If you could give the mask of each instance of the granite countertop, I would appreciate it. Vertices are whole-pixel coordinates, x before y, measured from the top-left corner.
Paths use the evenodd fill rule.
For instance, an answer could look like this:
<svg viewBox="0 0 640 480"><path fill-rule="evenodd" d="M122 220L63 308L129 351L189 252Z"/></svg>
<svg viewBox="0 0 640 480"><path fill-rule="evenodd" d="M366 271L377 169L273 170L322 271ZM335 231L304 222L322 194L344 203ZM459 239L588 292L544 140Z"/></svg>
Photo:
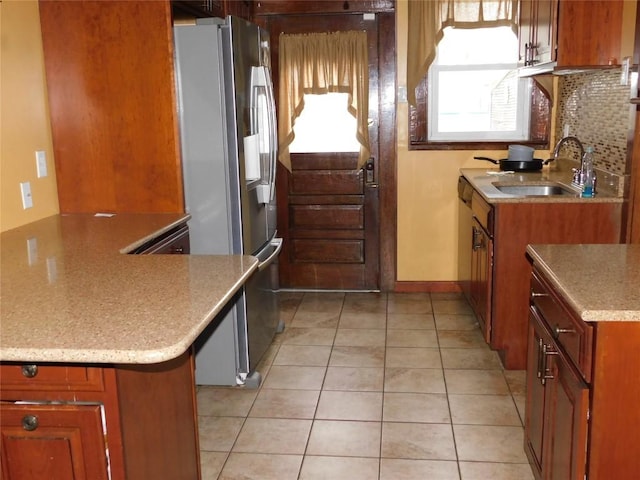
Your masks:
<svg viewBox="0 0 640 480"><path fill-rule="evenodd" d="M611 244L593 245L529 245L526 250L536 265L548 278L561 296L571 305L584 321L590 322L611 321L640 321L640 244Z"/></svg>
<svg viewBox="0 0 640 480"><path fill-rule="evenodd" d="M257 259L249 256L169 255L125 255L130 251L187 220L190 216L183 214L119 214L108 218L78 214L54 216L1 233L1 279L0 360L6 361L143 364L158 363L177 357L188 349L197 337L246 281L257 267Z"/></svg>
<svg viewBox="0 0 640 480"><path fill-rule="evenodd" d="M492 203L581 203L593 202L600 203L622 203L623 199L618 192L618 187L613 185L619 180L606 178L604 172L599 175L597 196L590 198L581 198L578 189L571 186L571 171L566 167L562 170L556 170L546 167L539 171L531 172L521 172L505 173L496 168L466 168L460 170L461 175L465 177L487 202ZM530 184L552 182L560 184L567 188L575 191L575 195L564 195L533 197L526 197L506 194L499 191L493 184L498 183L505 185L516 185L524 182Z"/></svg>

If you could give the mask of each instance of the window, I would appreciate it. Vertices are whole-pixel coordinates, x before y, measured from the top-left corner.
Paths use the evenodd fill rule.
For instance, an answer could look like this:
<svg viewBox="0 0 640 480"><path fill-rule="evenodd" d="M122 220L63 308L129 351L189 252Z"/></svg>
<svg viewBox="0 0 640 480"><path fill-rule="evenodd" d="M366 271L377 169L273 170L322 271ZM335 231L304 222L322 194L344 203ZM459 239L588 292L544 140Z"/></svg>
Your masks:
<svg viewBox="0 0 640 480"><path fill-rule="evenodd" d="M293 129L295 137L288 150L292 153L339 152L360 152L360 145L356 137L357 123L356 118L348 112L348 93L328 93L326 94L304 94L304 107L299 117L296 118Z"/></svg>
<svg viewBox="0 0 640 480"><path fill-rule="evenodd" d="M519 77L517 70L518 52L518 40L510 26L472 29L446 28L442 39L438 44L435 59L426 78L416 91L418 106L410 109L410 148L481 148L478 144L486 144L487 148L501 148L510 142L545 144L548 138L550 101L532 79Z"/></svg>

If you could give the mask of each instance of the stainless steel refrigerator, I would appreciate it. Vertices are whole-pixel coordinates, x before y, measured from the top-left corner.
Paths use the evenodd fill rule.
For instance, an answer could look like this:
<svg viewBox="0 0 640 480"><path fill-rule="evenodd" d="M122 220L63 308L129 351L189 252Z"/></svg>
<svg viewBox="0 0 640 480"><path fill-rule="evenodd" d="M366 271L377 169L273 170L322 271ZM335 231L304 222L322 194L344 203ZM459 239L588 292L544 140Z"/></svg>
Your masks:
<svg viewBox="0 0 640 480"><path fill-rule="evenodd" d="M260 261L259 268L218 321L214 321L196 342L196 383L206 385L231 385L242 384L255 387L260 384L260 373L255 371L255 367L269 346L277 330L284 327L279 321L277 295L278 281L277 260L282 240L276 236L275 165L277 154L277 134L274 97L270 73L269 35L265 30L240 18L228 17L224 19L204 19L193 25L178 25L174 27L174 34L181 145L186 210L192 217L189 222L191 254L248 254L256 256Z"/></svg>

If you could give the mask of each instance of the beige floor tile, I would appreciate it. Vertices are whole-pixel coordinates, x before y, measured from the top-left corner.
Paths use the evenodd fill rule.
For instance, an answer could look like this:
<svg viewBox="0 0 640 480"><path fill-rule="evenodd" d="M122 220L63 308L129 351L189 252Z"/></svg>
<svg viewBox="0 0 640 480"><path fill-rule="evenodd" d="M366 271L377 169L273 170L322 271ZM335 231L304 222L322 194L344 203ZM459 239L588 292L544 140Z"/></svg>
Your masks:
<svg viewBox="0 0 640 480"><path fill-rule="evenodd" d="M383 422L382 445L382 457L387 458L421 459L430 460L456 460L456 454L451 424L396 423Z"/></svg>
<svg viewBox="0 0 640 480"><path fill-rule="evenodd" d="M403 329L416 330L423 329L432 330L436 328L432 313L389 313L387 317L387 329Z"/></svg>
<svg viewBox="0 0 640 480"><path fill-rule="evenodd" d="M343 306L343 313L386 313L387 305L387 295L384 293L346 293Z"/></svg>
<svg viewBox="0 0 640 480"><path fill-rule="evenodd" d="M386 345L389 347L421 347L438 348L438 340L435 330L403 330L389 329L387 332L387 338Z"/></svg>
<svg viewBox="0 0 640 480"><path fill-rule="evenodd" d="M385 330L381 329L360 329L338 328L336 335L334 345L339 346L385 346L386 334Z"/></svg>
<svg viewBox="0 0 640 480"><path fill-rule="evenodd" d="M323 387L323 390L362 391L382 391L385 374L384 368L354 367L336 367L330 366L327 370Z"/></svg>
<svg viewBox="0 0 640 480"><path fill-rule="evenodd" d="M301 328L337 328L339 321L339 309L332 311L322 311L304 310L300 306L292 319L288 324L292 327Z"/></svg>
<svg viewBox="0 0 640 480"><path fill-rule="evenodd" d="M387 301L387 309L388 313L404 313L417 314L432 313L431 299L428 293L389 293Z"/></svg>
<svg viewBox="0 0 640 480"><path fill-rule="evenodd" d="M308 455L363 457L379 458L380 452L381 422L334 421L326 420L315 420L312 429L306 453Z"/></svg>
<svg viewBox="0 0 640 480"><path fill-rule="evenodd" d="M430 292L430 294L432 301L437 300L466 300L462 292Z"/></svg>
<svg viewBox="0 0 640 480"><path fill-rule="evenodd" d="M384 365L385 353L385 347L345 346L335 346L332 351L329 363L330 366L357 367L381 367Z"/></svg>
<svg viewBox="0 0 640 480"><path fill-rule="evenodd" d="M446 382L447 392L451 394L489 394L500 395L509 394L509 389L504 377L502 370L476 370L454 369L445 369L444 374Z"/></svg>
<svg viewBox="0 0 640 480"><path fill-rule="evenodd" d="M439 368L426 369L404 368L386 368L384 378L384 388L385 392L403 392L426 393L446 393L443 370Z"/></svg>
<svg viewBox="0 0 640 480"><path fill-rule="evenodd" d="M379 472L379 462L377 458L344 457L328 456L310 456L308 455L304 458L299 479L302 480L378 480Z"/></svg>
<svg viewBox="0 0 640 480"><path fill-rule="evenodd" d="M309 366L285 366L275 365L271 367L268 375L263 383L263 388L276 389L315 390L321 390L326 368L327 367Z"/></svg>
<svg viewBox="0 0 640 480"><path fill-rule="evenodd" d="M394 347L387 347L386 352L385 368L442 368L442 364L439 349L435 348L416 348Z"/></svg>
<svg viewBox="0 0 640 480"><path fill-rule="evenodd" d="M445 330L443 331L438 331L438 337L440 348L486 348L486 343L480 331L478 330L457 331L451 330Z"/></svg>
<svg viewBox="0 0 640 480"><path fill-rule="evenodd" d="M515 404L511 395L503 395L449 394L449 403L451 410L452 423L457 424L522 426Z"/></svg>
<svg viewBox="0 0 640 480"><path fill-rule="evenodd" d="M386 422L412 422L435 423L450 423L449 407L446 394L401 393L384 393L383 420Z"/></svg>
<svg viewBox="0 0 640 480"><path fill-rule="evenodd" d="M505 370L504 375L510 390L513 395L526 395L526 370Z"/></svg>
<svg viewBox="0 0 640 480"><path fill-rule="evenodd" d="M286 327L282 335L281 343L284 344L307 345L332 345L335 337L336 332L336 328L308 328Z"/></svg>
<svg viewBox="0 0 640 480"><path fill-rule="evenodd" d="M231 453L222 473L218 480L297 480L303 457L300 455L285 455L238 453ZM207 480L203 476L203 480Z"/></svg>
<svg viewBox="0 0 640 480"><path fill-rule="evenodd" d="M278 418L307 419L311 419L314 417L320 393L320 391L312 390L286 390L270 389L264 388L259 393L249 414L250 417Z"/></svg>
<svg viewBox="0 0 640 480"><path fill-rule="evenodd" d="M386 329L387 321L386 313L382 313L374 312L370 313L364 312L343 312L340 317L339 328L347 328L382 329Z"/></svg>
<svg viewBox="0 0 640 480"><path fill-rule="evenodd" d="M331 312L335 314L339 314L343 306L345 293L337 292L307 292L298 307L298 312Z"/></svg>
<svg viewBox="0 0 640 480"><path fill-rule="evenodd" d="M459 461L472 461L506 463L528 463L523 446L523 428L512 426L488 426L466 425L453 425Z"/></svg>
<svg viewBox="0 0 640 480"><path fill-rule="evenodd" d="M535 480L529 464L492 463L460 462L461 480L485 480L489 479L494 480Z"/></svg>
<svg viewBox="0 0 640 480"><path fill-rule="evenodd" d="M436 314L459 314L470 315L473 313L471 308L467 301L463 299L456 299L452 300L432 300L433 312Z"/></svg>
<svg viewBox="0 0 640 480"><path fill-rule="evenodd" d="M197 403L198 415L205 416L231 416L246 417L257 395L257 390L240 387L222 387L200 386L197 392Z"/></svg>
<svg viewBox="0 0 640 480"><path fill-rule="evenodd" d="M443 348L441 351L443 365L445 369L501 369L501 363L497 353L488 349L488 348Z"/></svg>
<svg viewBox="0 0 640 480"><path fill-rule="evenodd" d="M215 452L201 451L200 456L201 474L202 480L217 480L220 473L229 454L221 452Z"/></svg>
<svg viewBox="0 0 640 480"><path fill-rule="evenodd" d="M273 361L273 365L308 366L327 366L331 350L331 346L313 346L291 345L282 345L279 350L277 355Z"/></svg>
<svg viewBox="0 0 640 480"><path fill-rule="evenodd" d="M242 428L233 448L233 452L252 453L285 454L304 454L305 448L311 427L312 420L294 419L248 418Z"/></svg>
<svg viewBox="0 0 640 480"><path fill-rule="evenodd" d="M479 325L474 315L447 314L439 313L434 314L436 326L439 331L444 330L454 330L458 331L463 330L479 330Z"/></svg>
<svg viewBox="0 0 640 480"><path fill-rule="evenodd" d="M392 459L382 458L380 466L380 480L460 480L457 463L453 461L423 460L397 459Z"/></svg>
<svg viewBox="0 0 640 480"><path fill-rule="evenodd" d="M334 391L323 391L320 396L315 418L329 420L350 420L373 421L381 421L382 417L382 392Z"/></svg>
<svg viewBox="0 0 640 480"><path fill-rule="evenodd" d="M206 451L230 452L245 420L244 418L234 417L220 417L200 416L198 419L198 425L200 449Z"/></svg>

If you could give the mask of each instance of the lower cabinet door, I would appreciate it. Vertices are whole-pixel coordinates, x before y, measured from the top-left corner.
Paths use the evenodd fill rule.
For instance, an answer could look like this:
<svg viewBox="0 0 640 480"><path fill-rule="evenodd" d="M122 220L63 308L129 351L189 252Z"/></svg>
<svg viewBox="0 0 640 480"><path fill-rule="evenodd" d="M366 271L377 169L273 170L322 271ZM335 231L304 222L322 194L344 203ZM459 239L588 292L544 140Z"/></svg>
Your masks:
<svg viewBox="0 0 640 480"><path fill-rule="evenodd" d="M106 480L108 476L108 466L100 405L80 405L60 404L50 405L1 403L0 408L0 443L2 478L6 480L60 480L77 479Z"/></svg>
<svg viewBox="0 0 640 480"><path fill-rule="evenodd" d="M586 471L587 430L588 424L587 414L589 402L589 391L583 380L576 375L565 357L560 355L554 358L553 377L548 387L552 390L552 411L549 416L550 422L548 436L550 442L547 461L548 473L547 477L551 480L584 480Z"/></svg>

